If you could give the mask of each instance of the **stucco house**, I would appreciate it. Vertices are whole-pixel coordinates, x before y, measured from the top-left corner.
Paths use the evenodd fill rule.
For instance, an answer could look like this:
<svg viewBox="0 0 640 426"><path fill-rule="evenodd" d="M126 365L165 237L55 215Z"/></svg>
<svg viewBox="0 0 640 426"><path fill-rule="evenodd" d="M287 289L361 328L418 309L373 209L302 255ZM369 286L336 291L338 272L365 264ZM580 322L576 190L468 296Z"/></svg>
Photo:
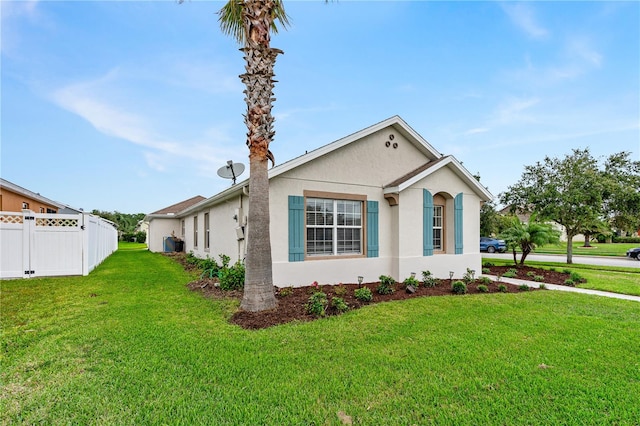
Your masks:
<svg viewBox="0 0 640 426"><path fill-rule="evenodd" d="M459 277L469 268L479 271L482 263L478 240L481 203L491 200L493 196L452 156L442 155L397 115L268 170L270 189L271 238L274 284L278 286L303 286L315 281L323 284L354 283L360 275L367 281L376 281L382 273L401 281L412 273L428 270L438 277L448 278L451 270ZM199 256L216 258L223 252L234 260L244 258L246 246L246 221L248 206L248 179L170 216L151 214L147 217L151 242L172 234L183 237L185 250ZM151 251L162 251L159 245L150 245Z"/></svg>

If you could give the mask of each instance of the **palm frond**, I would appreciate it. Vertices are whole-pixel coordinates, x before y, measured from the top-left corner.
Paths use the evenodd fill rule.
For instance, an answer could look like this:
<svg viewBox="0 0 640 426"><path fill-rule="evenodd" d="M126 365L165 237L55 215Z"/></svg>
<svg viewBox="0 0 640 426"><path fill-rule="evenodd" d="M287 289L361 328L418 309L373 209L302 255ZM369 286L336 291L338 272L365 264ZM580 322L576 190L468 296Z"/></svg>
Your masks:
<svg viewBox="0 0 640 426"><path fill-rule="evenodd" d="M239 44L243 45L246 43L248 36L244 27L243 16L243 10L245 6L245 0L229 0L218 12L219 18L218 18L222 32L233 37ZM276 21L280 23L281 27L285 29L290 25L289 18L284 9L283 0L274 0L274 7L272 11L272 16L273 20L270 29L274 34L278 34L278 27Z"/></svg>

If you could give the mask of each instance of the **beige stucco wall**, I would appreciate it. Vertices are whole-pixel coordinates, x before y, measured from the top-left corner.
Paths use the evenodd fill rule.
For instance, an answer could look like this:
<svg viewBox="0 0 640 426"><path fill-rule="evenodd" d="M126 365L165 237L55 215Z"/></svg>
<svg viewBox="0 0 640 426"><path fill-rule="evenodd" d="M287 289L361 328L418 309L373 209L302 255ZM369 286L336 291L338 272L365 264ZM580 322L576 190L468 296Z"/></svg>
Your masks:
<svg viewBox="0 0 640 426"><path fill-rule="evenodd" d="M163 244L163 237L171 236L173 231L177 237L180 235L180 220L175 218L152 218L149 222L149 232L147 238L148 249L153 252L163 252L164 249Z"/></svg>
<svg viewBox="0 0 640 426"><path fill-rule="evenodd" d="M478 243L480 199L461 178L447 167L443 167L399 193L399 206L390 206L383 194L384 186L426 163L428 159L410 142L392 128L386 128L272 178L270 182L271 241L274 284L278 286L304 286L316 281L323 283L354 283L361 274L366 281L377 281L380 275L390 275L400 281L408 277L411 272L416 272L419 278L422 271L429 270L440 278L448 278L450 271L454 271L456 277L461 277L467 267L480 272L481 262ZM377 201L379 208L379 258L355 257L338 257L330 259L309 259L299 262L289 262L288 227L288 195L303 196L305 190L360 195L371 201ZM244 217L248 214L248 198L236 196L206 210L210 213L211 227L211 249L204 250L204 211L198 212L199 240L197 250L193 245L193 213L186 216L185 250L194 252L199 257L209 256L217 260L220 252L230 256L233 261L245 255L245 240L238 241L235 229L237 224L233 217L236 211L242 204ZM446 209L447 232L446 253L423 257L422 226L423 187L433 194L442 193L449 198ZM461 191L464 195L464 255L454 255L453 198ZM176 235L180 231L179 222L176 226ZM395 135L391 142L389 134Z"/></svg>

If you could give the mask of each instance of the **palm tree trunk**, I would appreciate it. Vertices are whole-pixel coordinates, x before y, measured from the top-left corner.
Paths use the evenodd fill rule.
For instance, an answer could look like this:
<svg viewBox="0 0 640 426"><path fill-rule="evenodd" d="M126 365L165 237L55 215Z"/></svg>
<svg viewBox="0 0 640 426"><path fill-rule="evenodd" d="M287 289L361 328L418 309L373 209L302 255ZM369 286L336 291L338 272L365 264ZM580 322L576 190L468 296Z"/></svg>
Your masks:
<svg viewBox="0 0 640 426"><path fill-rule="evenodd" d="M274 135L272 109L274 78L274 68L276 57L282 51L270 48L270 39L269 30L273 22L272 10L275 5L272 0L245 0L244 24L248 35L246 46L242 49L246 61L245 74L239 76L246 87L245 91L247 107L245 121L248 130L247 141L249 152L250 175L249 180L249 206L247 230L247 251L244 293L240 308L249 311L261 311L275 308L277 304L273 284L270 236L269 190L268 171L269 145Z"/></svg>

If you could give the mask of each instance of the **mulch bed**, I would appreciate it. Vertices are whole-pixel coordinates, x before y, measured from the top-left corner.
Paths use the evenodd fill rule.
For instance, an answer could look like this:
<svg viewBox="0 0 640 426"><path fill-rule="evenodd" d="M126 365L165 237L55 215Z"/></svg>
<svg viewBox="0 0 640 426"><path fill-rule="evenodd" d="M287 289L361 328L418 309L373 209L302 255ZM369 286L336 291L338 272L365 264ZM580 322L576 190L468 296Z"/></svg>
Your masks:
<svg viewBox="0 0 640 426"><path fill-rule="evenodd" d="M239 310L232 315L229 321L246 329L261 329L280 324L296 321L306 322L318 319L317 317L306 312L305 306L310 296L317 291L322 291L327 294L327 298L330 302L333 297L340 297L346 302L350 310L360 308L367 305L395 300L401 300L418 297L441 296L454 296L451 287L452 281L448 279L442 279L436 287L429 288L422 286L418 287L414 293L408 293L400 282L396 284L394 293L382 296L375 291L380 283L376 282L362 284L370 289L374 299L370 302L363 302L355 298L354 291L361 285L352 284L309 286L283 289L275 287L276 297L279 305L273 310L254 313ZM525 280L533 281L531 274L543 276L546 283L563 285L570 274L525 266L489 266L491 275L501 276L510 269L516 269L518 273L516 278ZM187 284L192 291L200 292L204 297L217 299L232 298L238 300L242 298L242 291L234 291L222 290L217 286L217 279L203 278ZM477 280L467 285L467 294L478 294L497 293L501 284L505 286L507 293L522 292L517 285L493 281L486 285L488 289L487 293L480 292L477 287L481 283ZM171 254L172 258L183 265L187 269L193 270L193 266L186 263L184 254ZM339 314L335 309L329 306L325 315L330 316Z"/></svg>

